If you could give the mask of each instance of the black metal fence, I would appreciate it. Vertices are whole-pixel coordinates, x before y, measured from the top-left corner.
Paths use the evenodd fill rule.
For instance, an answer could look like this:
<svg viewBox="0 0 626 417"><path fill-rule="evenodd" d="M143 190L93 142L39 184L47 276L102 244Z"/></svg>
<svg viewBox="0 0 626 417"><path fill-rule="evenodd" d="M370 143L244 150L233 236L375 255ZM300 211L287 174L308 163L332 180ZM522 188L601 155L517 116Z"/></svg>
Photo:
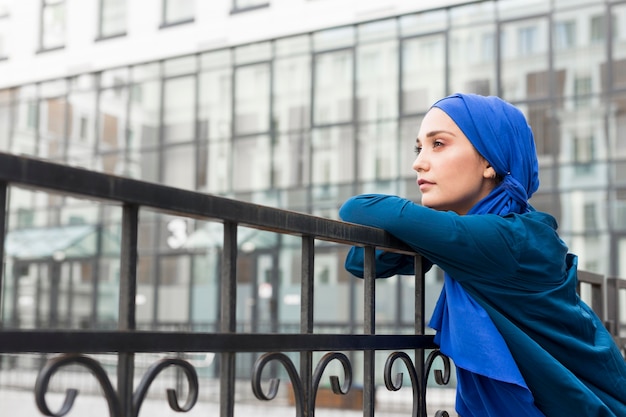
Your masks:
<svg viewBox="0 0 626 417"><path fill-rule="evenodd" d="M183 385L167 391L167 400L172 410L187 411L193 408L201 389L196 368L193 363L178 353L214 355L219 366L217 396L220 417L234 416L237 400L236 357L243 352L260 352L250 370L251 390L259 401L270 401L276 397L278 385L277 375L286 376L291 386L291 403L296 416L313 416L322 378L330 363L341 370L340 375L329 377L332 395L345 395L354 391L352 353L357 352L363 356L362 369L361 403L364 416L375 416L375 372L381 368L386 388L391 391L399 390L403 378L396 370L402 368L411 382L412 416L426 416L426 390L428 377L436 358L443 369L432 372L437 383L446 384L450 376L450 362L436 350L431 334L425 334L424 298L425 286L420 257L390 235L380 230L312 216L134 180L7 154L0 154L0 206L4 210L0 217L0 231L7 228L7 201L9 187L16 186L64 194L120 205L122 212L119 290L119 318L116 330L57 330L4 328L0 333L0 353L11 355L45 354L46 361L40 366L34 390L37 406L43 415L62 416L69 412L78 393L76 388L69 386L62 406L53 410L46 401L51 381L61 368L72 366L88 370L105 395L110 416L137 417L151 384L166 368L178 370ZM139 211L145 208L179 216L223 222L223 247L221 258L219 331L215 332L147 331L137 329L136 308ZM300 322L298 332L265 334L243 332L237 327L236 312L237 235L239 225L295 236L301 239L301 267ZM364 308L362 330L351 334L315 332L313 311L315 244L318 240L365 247ZM416 256L414 322L411 334L377 334L375 315L374 254L375 247ZM591 285L592 305L604 319L622 348L626 339L618 336L621 328L619 294L626 286L622 280L604 278L594 274L582 273L580 280ZM153 362L136 381L137 359L141 354L177 352ZM104 363L102 357L114 354L114 365ZM0 238L0 254L4 255L5 233ZM382 352L386 358L384 363L375 360ZM445 416L448 412L436 410L435 415Z"/></svg>

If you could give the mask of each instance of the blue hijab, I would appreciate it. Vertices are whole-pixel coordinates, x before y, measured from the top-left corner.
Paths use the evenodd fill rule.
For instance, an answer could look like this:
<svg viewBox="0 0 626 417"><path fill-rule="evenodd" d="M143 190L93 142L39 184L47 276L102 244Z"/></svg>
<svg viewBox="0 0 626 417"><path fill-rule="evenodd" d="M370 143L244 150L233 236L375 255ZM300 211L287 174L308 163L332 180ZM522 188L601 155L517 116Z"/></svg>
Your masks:
<svg viewBox="0 0 626 417"><path fill-rule="evenodd" d="M457 369L457 410L463 417L482 416L544 416L534 405L533 397L524 380L506 343L486 311L451 277L446 273L444 277L444 286L429 325L438 331L435 339L444 353L453 359ZM533 134L524 116L519 109L497 97L468 94L454 94L438 101L433 105L448 114L483 157L491 164L501 181L495 189L471 209L468 214L492 214L523 213L533 210L528 201L539 185L537 160Z"/></svg>

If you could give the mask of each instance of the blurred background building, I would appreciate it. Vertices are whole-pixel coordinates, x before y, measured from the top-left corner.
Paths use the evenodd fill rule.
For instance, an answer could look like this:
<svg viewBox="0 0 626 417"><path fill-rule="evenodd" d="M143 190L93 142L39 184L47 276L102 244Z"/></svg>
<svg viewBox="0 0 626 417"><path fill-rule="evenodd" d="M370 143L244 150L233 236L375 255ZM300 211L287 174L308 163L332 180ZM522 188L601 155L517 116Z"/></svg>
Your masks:
<svg viewBox="0 0 626 417"><path fill-rule="evenodd" d="M455 91L500 96L522 108L534 130L540 163L541 187L532 199L533 206L556 216L563 238L580 258L581 269L626 277L626 0L502 0L498 1L310 0L0 0L0 150L127 177L333 218L346 198L362 192L392 193L420 201L412 166L414 141L422 115L435 100ZM26 189L11 189L6 266L1 314L4 327L105 328L117 318L120 208ZM220 301L218 296L221 225L142 211L138 278L137 321L140 328L173 328L210 331L215 328ZM240 233L238 322L254 331L286 331L299 324L299 242L270 233L243 229ZM362 312L359 282L342 269L346 247L317 243L315 323L332 331L354 326ZM378 329L412 331L413 305L412 277L396 277L378 282ZM427 315L437 295L438 274L430 273Z"/></svg>

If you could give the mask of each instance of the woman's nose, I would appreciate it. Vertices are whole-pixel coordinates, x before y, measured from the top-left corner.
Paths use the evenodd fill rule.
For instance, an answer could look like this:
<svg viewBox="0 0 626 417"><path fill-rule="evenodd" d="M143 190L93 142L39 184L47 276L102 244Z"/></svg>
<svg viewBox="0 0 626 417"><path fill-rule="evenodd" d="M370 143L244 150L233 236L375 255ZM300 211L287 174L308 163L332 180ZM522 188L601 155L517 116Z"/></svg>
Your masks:
<svg viewBox="0 0 626 417"><path fill-rule="evenodd" d="M424 152L420 152L416 157L414 161L412 166L413 170L417 172L421 172L428 169L428 164L425 157Z"/></svg>

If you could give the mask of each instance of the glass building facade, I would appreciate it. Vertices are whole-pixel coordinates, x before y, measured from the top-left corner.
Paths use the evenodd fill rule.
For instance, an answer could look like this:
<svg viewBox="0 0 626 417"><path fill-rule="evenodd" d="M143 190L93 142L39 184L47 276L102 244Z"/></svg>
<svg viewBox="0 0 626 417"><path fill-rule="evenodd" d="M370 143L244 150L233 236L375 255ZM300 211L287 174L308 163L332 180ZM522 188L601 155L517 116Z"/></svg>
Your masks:
<svg viewBox="0 0 626 417"><path fill-rule="evenodd" d="M582 270L626 277L626 1L572 0L533 1L503 0L473 2L234 46L19 85L0 89L0 150L108 173L336 219L340 204L354 194L372 192L396 194L420 201L412 167L414 141L421 118L435 100L456 91L500 96L522 109L534 131L540 166L541 186L531 201L535 208L556 216L561 236L579 257ZM2 315L7 326L105 327L116 318L120 208L30 190L12 189ZM201 330L213 330L219 310L218 286L220 225L153 212L141 212L137 322L142 327L182 326ZM299 323L299 244L267 232L241 230L240 240L238 321L259 331L286 331ZM346 248L318 243L316 262L316 323L321 326L348 326L362 315L359 282L342 269ZM413 297L410 277L396 277L379 282L377 318L383 327L411 329ZM120 36L133 29L125 27L123 2L103 1L99 37ZM64 39L60 30L53 31L65 13L66 2L44 1L53 37L42 39L42 45L56 48ZM163 24L194 22L193 2L182 2L183 7L163 9ZM238 2L233 6L264 10L269 2ZM438 276L432 273L428 281L436 289Z"/></svg>

